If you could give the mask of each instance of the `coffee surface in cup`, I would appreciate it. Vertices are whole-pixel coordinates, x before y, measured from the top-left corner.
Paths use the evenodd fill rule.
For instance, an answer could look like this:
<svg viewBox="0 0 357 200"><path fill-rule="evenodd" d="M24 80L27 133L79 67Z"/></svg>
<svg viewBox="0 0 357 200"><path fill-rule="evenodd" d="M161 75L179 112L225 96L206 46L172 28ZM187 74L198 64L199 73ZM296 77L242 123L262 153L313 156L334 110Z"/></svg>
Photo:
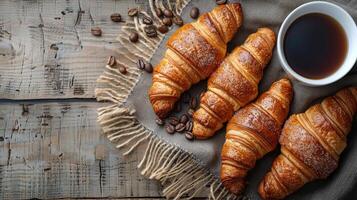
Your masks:
<svg viewBox="0 0 357 200"><path fill-rule="evenodd" d="M287 31L284 38L284 45L283 43L285 57L290 67L301 76L312 79L321 79L327 77L335 72L343 63L346 56L348 47L346 35L341 25L333 18L327 15L319 13L310 13L297 18L290 26Z"/></svg>

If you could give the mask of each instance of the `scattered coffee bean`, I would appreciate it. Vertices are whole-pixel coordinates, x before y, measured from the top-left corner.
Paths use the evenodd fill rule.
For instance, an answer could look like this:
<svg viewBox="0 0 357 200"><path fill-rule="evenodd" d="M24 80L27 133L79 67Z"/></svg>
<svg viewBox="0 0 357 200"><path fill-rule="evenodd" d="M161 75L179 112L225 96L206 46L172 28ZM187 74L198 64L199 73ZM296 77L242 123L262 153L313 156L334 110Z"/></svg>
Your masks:
<svg viewBox="0 0 357 200"><path fill-rule="evenodd" d="M119 68L118 68L120 73L125 74L127 73L127 70L125 66L121 65L120 64Z"/></svg>
<svg viewBox="0 0 357 200"><path fill-rule="evenodd" d="M186 131L190 131L191 132L193 128L193 122L192 121L188 121L186 124L185 129Z"/></svg>
<svg viewBox="0 0 357 200"><path fill-rule="evenodd" d="M157 125L162 126L165 124L165 121L159 118L155 118L157 119L155 121Z"/></svg>
<svg viewBox="0 0 357 200"><path fill-rule="evenodd" d="M110 56L107 61L107 65L111 66L111 67L115 65L116 65L116 60L114 56Z"/></svg>
<svg viewBox="0 0 357 200"><path fill-rule="evenodd" d="M173 18L173 23L179 26L182 26L184 23L181 17L177 15Z"/></svg>
<svg viewBox="0 0 357 200"><path fill-rule="evenodd" d="M102 35L102 30L98 27L94 27L90 29L92 30L91 31L92 35L97 36L98 37Z"/></svg>
<svg viewBox="0 0 357 200"><path fill-rule="evenodd" d="M189 120L189 116L187 114L183 114L180 118L180 123L187 124L185 123Z"/></svg>
<svg viewBox="0 0 357 200"><path fill-rule="evenodd" d="M157 35L156 27L154 25L150 25L145 27L144 28L144 32L145 32L147 36L153 38L151 37L156 37Z"/></svg>
<svg viewBox="0 0 357 200"><path fill-rule="evenodd" d="M137 16L139 12L138 8L131 8L133 9L129 9L128 12L128 16L132 17Z"/></svg>
<svg viewBox="0 0 357 200"><path fill-rule="evenodd" d="M66 15L65 11L61 11L62 16L63 15Z"/></svg>
<svg viewBox="0 0 357 200"><path fill-rule="evenodd" d="M170 117L168 122L170 122L168 123L174 126L177 126L175 125L179 124L179 119L177 117L173 116L174 117Z"/></svg>
<svg viewBox="0 0 357 200"><path fill-rule="evenodd" d="M168 124L166 125L165 126L166 132L170 134L176 133L175 132L175 127L173 125L169 124Z"/></svg>
<svg viewBox="0 0 357 200"><path fill-rule="evenodd" d="M167 33L169 30L169 29L166 25L162 25L158 27L158 31L163 34Z"/></svg>
<svg viewBox="0 0 357 200"><path fill-rule="evenodd" d="M153 20L149 17L148 16L144 16L142 20L143 23L147 25L152 25L153 24Z"/></svg>
<svg viewBox="0 0 357 200"><path fill-rule="evenodd" d="M227 3L227 0L216 0L216 4L218 5L222 5Z"/></svg>
<svg viewBox="0 0 357 200"><path fill-rule="evenodd" d="M163 16L163 12L160 8L156 8L155 10L156 14L158 17L162 17Z"/></svg>
<svg viewBox="0 0 357 200"><path fill-rule="evenodd" d="M169 28L172 24L172 19L171 18L167 18L165 17L162 21L164 25L169 26Z"/></svg>
<svg viewBox="0 0 357 200"><path fill-rule="evenodd" d="M153 72L153 68L151 63L148 62L146 63L145 64L144 70L149 73L152 73Z"/></svg>
<svg viewBox="0 0 357 200"><path fill-rule="evenodd" d="M174 17L173 16L173 12L171 10L167 9L166 8L163 12L164 16L170 18Z"/></svg>
<svg viewBox="0 0 357 200"><path fill-rule="evenodd" d="M195 111L193 110L195 109L190 108L187 113L188 115L192 117Z"/></svg>
<svg viewBox="0 0 357 200"><path fill-rule="evenodd" d="M200 13L198 8L197 7L193 7L190 12L190 14L191 18L196 19L199 17Z"/></svg>
<svg viewBox="0 0 357 200"><path fill-rule="evenodd" d="M182 99L185 104L188 104L189 103L191 98L191 94L187 92L185 92L184 94L183 92Z"/></svg>
<svg viewBox="0 0 357 200"><path fill-rule="evenodd" d="M175 126L175 130L178 132L183 132L185 129L185 124L181 123L180 123Z"/></svg>
<svg viewBox="0 0 357 200"><path fill-rule="evenodd" d="M193 132L185 132L185 138L189 140L193 140L194 138L193 134L191 133Z"/></svg>
<svg viewBox="0 0 357 200"><path fill-rule="evenodd" d="M122 18L120 14L118 13L113 13L110 17L113 22L121 22L122 20Z"/></svg>
<svg viewBox="0 0 357 200"><path fill-rule="evenodd" d="M190 102L189 104L190 108L195 109L197 106L197 101L196 97L191 97Z"/></svg>
<svg viewBox="0 0 357 200"><path fill-rule="evenodd" d="M138 41L139 37L138 33L134 32L132 32L129 37L129 39L132 43L136 43Z"/></svg>
<svg viewBox="0 0 357 200"><path fill-rule="evenodd" d="M0 136L0 141L4 141L4 137Z"/></svg>
<svg viewBox="0 0 357 200"><path fill-rule="evenodd" d="M50 46L50 50L51 49L56 51L59 50L58 46L55 44L51 44Z"/></svg>
<svg viewBox="0 0 357 200"><path fill-rule="evenodd" d="M175 106L175 107L174 111L178 113L181 112L182 108L181 104L178 102L177 102Z"/></svg>
<svg viewBox="0 0 357 200"><path fill-rule="evenodd" d="M138 59L137 63L137 67L141 70L145 69L145 61L142 59Z"/></svg>

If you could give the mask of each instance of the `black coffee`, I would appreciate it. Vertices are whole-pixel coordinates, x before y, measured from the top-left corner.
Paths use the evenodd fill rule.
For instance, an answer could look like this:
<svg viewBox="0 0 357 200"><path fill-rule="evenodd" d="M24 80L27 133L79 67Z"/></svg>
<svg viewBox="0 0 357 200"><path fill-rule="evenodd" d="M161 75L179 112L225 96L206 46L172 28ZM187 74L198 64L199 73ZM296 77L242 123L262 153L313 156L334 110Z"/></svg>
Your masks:
<svg viewBox="0 0 357 200"><path fill-rule="evenodd" d="M334 73L342 64L345 58L347 51L347 41L345 32L339 23L331 17L320 13L310 13L302 16L295 20L287 30L284 40L284 53L288 63L293 70L302 76L313 79L319 79L324 78Z"/></svg>

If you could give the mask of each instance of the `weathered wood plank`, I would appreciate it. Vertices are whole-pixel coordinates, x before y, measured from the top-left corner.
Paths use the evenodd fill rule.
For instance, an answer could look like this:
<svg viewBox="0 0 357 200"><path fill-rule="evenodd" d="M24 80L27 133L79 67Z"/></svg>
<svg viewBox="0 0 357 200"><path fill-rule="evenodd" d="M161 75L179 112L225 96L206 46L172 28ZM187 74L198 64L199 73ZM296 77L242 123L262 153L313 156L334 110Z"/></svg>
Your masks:
<svg viewBox="0 0 357 200"><path fill-rule="evenodd" d="M102 134L100 128L96 122L96 109L104 104L80 102L82 103L54 103L29 105L13 104L0 104L0 199L49 198L80 198L89 197L93 198L106 197L124 198L129 197L161 197L158 183L146 179L140 175L137 169L138 159L143 153L144 149L141 147L131 155L124 158Z"/></svg>
<svg viewBox="0 0 357 200"><path fill-rule="evenodd" d="M94 98L95 80L103 71L107 58L111 55L118 55L117 50L121 48L115 38L119 32L122 23L115 23L110 20L110 14L117 12L122 13L124 20L127 18L126 14L128 9L136 3L143 6L148 5L146 0L121 0L113 1L94 0L62 1L51 0L15 1L5 0L0 2L0 98L17 99L62 98ZM99 26L103 31L102 37L91 36L90 29L94 26Z"/></svg>

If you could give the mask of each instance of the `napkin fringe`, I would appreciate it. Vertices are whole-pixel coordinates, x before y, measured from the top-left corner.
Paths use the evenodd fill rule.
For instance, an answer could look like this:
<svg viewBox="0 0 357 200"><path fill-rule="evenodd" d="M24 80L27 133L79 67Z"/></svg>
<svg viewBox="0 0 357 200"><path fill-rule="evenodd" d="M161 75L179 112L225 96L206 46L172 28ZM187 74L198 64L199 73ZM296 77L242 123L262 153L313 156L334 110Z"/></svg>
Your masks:
<svg viewBox="0 0 357 200"><path fill-rule="evenodd" d="M124 149L123 155L128 155L141 145L146 145L146 150L141 160L138 165L141 174L150 179L158 180L163 186L163 193L167 198L178 199L186 198L190 199L205 191L209 199L217 200L224 199L241 199L230 193L223 187L218 178L213 176L210 172L201 165L199 160L191 154L172 144L170 144L160 138L137 121L135 117L135 109L129 106L125 107L124 103L140 78L142 71L137 68L136 63L138 59L149 61L160 44L165 34L158 33L158 37L154 38L148 38L143 30L144 26L137 16L126 22L118 36L117 39L122 47L117 50L116 65L112 66L107 65L104 70L103 74L97 79L97 86L95 90L95 95L98 101L111 103L98 109L98 121L104 133L111 142L119 149ZM170 3L170 0L149 0L149 13L140 9L140 15L145 15L152 16L155 26L162 23L160 19L156 14L155 9L158 7L162 9L169 8L177 14L180 14L182 10L191 0L176 0L175 3ZM139 41L136 43L129 42L128 35L134 31L139 34ZM127 70L127 74L123 74L118 70L120 65L124 66Z"/></svg>

